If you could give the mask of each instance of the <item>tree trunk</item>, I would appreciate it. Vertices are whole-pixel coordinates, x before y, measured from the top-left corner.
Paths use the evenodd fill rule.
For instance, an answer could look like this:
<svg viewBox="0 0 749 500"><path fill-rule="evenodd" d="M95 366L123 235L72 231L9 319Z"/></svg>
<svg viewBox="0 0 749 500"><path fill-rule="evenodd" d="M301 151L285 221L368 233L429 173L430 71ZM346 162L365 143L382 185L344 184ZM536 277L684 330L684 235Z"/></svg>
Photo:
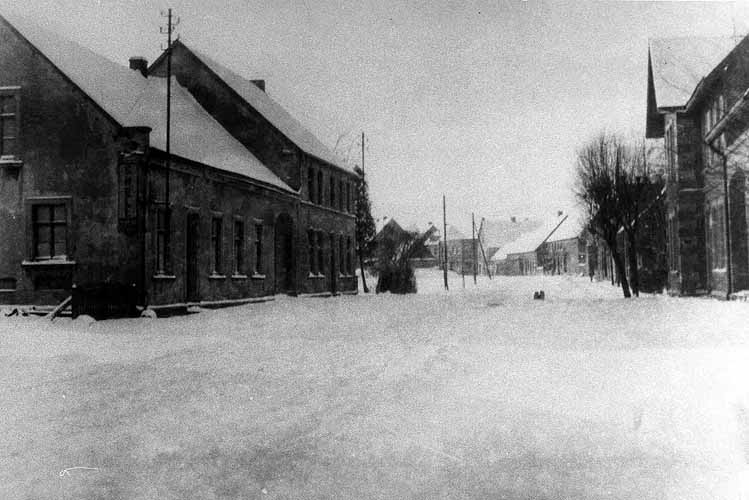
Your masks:
<svg viewBox="0 0 749 500"><path fill-rule="evenodd" d="M364 267L364 260L362 251L360 250L358 253L362 283L364 293L369 293L369 290L366 283Z"/></svg>
<svg viewBox="0 0 749 500"><path fill-rule="evenodd" d="M622 257L619 253L614 243L614 246L611 250L613 260L616 268L616 272L625 298L631 298L631 295Z"/></svg>
<svg viewBox="0 0 749 500"><path fill-rule="evenodd" d="M636 297L639 297L639 272L637 264L636 235L635 229L630 230L632 231L626 233L629 246L629 252L628 252L630 272L630 284L632 292Z"/></svg>

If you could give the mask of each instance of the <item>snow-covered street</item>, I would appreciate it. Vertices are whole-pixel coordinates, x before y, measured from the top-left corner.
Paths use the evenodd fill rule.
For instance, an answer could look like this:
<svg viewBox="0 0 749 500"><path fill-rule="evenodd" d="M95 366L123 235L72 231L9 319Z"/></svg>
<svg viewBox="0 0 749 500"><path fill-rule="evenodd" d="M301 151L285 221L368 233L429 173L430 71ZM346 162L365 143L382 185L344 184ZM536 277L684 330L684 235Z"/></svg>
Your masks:
<svg viewBox="0 0 749 500"><path fill-rule="evenodd" d="M468 275L465 289L452 273L450 293L442 291L440 272L421 269L417 274L419 293L412 296L364 295L329 298L279 298L275 301L158 320L136 319L98 322L88 326L74 321L0 317L0 498L69 499L367 498L648 499L744 499L749 493L749 304L654 296L624 301L619 289L583 278L551 277L482 278L476 288ZM533 290L545 290L546 301L533 301Z"/></svg>

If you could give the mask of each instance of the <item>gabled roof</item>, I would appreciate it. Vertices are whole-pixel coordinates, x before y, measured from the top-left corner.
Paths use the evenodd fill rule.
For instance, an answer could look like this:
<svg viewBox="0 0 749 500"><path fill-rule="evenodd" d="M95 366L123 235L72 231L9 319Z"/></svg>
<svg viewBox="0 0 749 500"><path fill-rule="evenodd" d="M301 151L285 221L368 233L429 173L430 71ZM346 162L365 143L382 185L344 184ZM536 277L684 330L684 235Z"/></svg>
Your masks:
<svg viewBox="0 0 749 500"><path fill-rule="evenodd" d="M118 123L124 124L135 99L146 86L146 80L140 73L112 61L86 48L47 30L25 18L3 14L2 17L67 77Z"/></svg>
<svg viewBox="0 0 749 500"><path fill-rule="evenodd" d="M509 255L518 254L536 251L545 241L547 241L567 218L567 215L561 215L544 223L536 230L523 234L516 240L501 247L497 253L492 258L493 261L498 261L506 259Z"/></svg>
<svg viewBox="0 0 749 500"><path fill-rule="evenodd" d="M663 110L684 108L701 81L729 54L736 44L732 37L679 37L677 38L658 38L649 40L648 69L647 137L658 137L663 134L657 130L658 125L662 125L658 113Z"/></svg>
<svg viewBox="0 0 749 500"><path fill-rule="evenodd" d="M14 28L117 123L122 126L149 126L152 130L150 137L151 146L165 151L166 119L165 107L166 99L166 78L144 78L141 73L114 62L90 50L45 29L26 19L15 16L6 20ZM216 168L246 176L287 191L294 191L274 174L215 121L192 97L188 91L172 81L172 121L171 154Z"/></svg>
<svg viewBox="0 0 749 500"><path fill-rule="evenodd" d="M681 37L679 38L662 38L650 40L650 59L652 64L655 95L658 109L684 107L702 78L709 74L712 70L733 48L736 44L732 37Z"/></svg>
<svg viewBox="0 0 749 500"><path fill-rule="evenodd" d="M306 153L332 165L347 171L354 172L351 168L346 166L342 160L265 92L258 87L248 79L243 77L201 52L185 45L184 40L179 40L174 44L179 44L194 55L214 73L285 136Z"/></svg>
<svg viewBox="0 0 749 500"><path fill-rule="evenodd" d="M508 218L499 220L493 219L483 219L479 225L479 236L485 248L495 247L499 248L515 240L523 234L532 231L541 225L541 221L536 219L526 218L521 219L508 217Z"/></svg>
<svg viewBox="0 0 749 500"><path fill-rule="evenodd" d="M570 215L564 219L547 239L546 242L550 242L561 241L580 237L580 236L583 231L583 226L578 219Z"/></svg>
<svg viewBox="0 0 749 500"><path fill-rule="evenodd" d="M254 179L287 191L294 191L256 158L249 150L230 134L209 114L200 105L184 87L173 76L171 88L171 133L170 150L172 154L197 162ZM134 102L125 122L126 126L151 126L150 145L165 152L166 147L166 115L165 111L166 93L166 78L149 77L145 88Z"/></svg>

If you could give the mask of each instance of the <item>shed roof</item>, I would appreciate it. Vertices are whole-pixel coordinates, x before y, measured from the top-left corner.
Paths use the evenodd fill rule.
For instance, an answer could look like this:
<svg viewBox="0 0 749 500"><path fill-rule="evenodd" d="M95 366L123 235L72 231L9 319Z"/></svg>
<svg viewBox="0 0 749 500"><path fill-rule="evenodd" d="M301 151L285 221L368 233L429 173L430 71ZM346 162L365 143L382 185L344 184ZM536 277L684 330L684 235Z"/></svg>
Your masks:
<svg viewBox="0 0 749 500"><path fill-rule="evenodd" d="M317 158L347 171L354 172L341 159L279 104L250 80L241 76L204 53L186 45L182 39L174 42L181 45L191 52L242 98L283 134L305 152Z"/></svg>
<svg viewBox="0 0 749 500"><path fill-rule="evenodd" d="M108 114L114 121L123 126L147 126L152 128L150 139L152 147L165 150L166 120L165 106L166 98L166 78L145 78L137 71L132 70L50 31L23 17L9 16L4 19L43 54L46 58ZM288 191L293 191L215 121L192 97L188 92L173 80L172 107L172 137L170 150L175 155L219 169L243 175Z"/></svg>

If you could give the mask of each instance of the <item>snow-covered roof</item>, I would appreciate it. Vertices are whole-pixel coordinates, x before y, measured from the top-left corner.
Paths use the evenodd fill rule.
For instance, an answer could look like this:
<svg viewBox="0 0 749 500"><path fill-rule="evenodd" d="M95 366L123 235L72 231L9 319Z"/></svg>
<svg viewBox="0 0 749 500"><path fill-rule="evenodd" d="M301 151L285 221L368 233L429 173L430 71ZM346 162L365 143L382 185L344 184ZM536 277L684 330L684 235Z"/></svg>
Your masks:
<svg viewBox="0 0 749 500"><path fill-rule="evenodd" d="M288 191L293 190L264 165L255 156L208 114L184 87L172 77L171 111L172 115L170 150L172 154L203 164L248 177ZM166 78L150 77L146 81L147 85L138 97L126 119L125 126L151 126L150 145L164 151L166 146L166 116L165 112L166 92Z"/></svg>
<svg viewBox="0 0 749 500"><path fill-rule="evenodd" d="M736 44L735 40L730 37L681 37L677 38L658 38L649 40L650 58L655 96L658 109L669 108L677 108L685 106L702 78L708 75L721 60L726 57Z"/></svg>
<svg viewBox="0 0 749 500"><path fill-rule="evenodd" d="M548 238L547 242L561 241L579 237L583 229L583 225L578 218L571 215L564 219Z"/></svg>
<svg viewBox="0 0 749 500"><path fill-rule="evenodd" d="M514 241L500 248L498 252L492 257L492 261L500 261L506 259L508 255L533 252L548 239L562 223L566 220L568 216L563 214L542 224L539 228L521 235Z"/></svg>
<svg viewBox="0 0 749 500"><path fill-rule="evenodd" d="M8 22L46 57L68 78L84 92L118 123L123 126L147 126L153 128L150 136L151 146L165 151L166 121L166 78L146 78L139 72L114 62L80 45L41 27L23 17L7 16ZM243 175L288 191L292 190L214 120L192 97L189 92L172 80L172 132L170 148L172 153L183 158L227 171Z"/></svg>
<svg viewBox="0 0 749 500"><path fill-rule="evenodd" d="M342 160L281 106L250 80L243 77L201 52L185 45L183 39L177 42L191 52L241 97L283 134L305 152L330 164L345 170L353 172Z"/></svg>
<svg viewBox="0 0 749 500"><path fill-rule="evenodd" d="M479 236L485 248L494 247L501 247L516 239L523 234L532 231L541 225L541 221L536 219L528 218L515 218L508 217L505 219L498 220L494 219L483 219L479 225Z"/></svg>
<svg viewBox="0 0 749 500"><path fill-rule="evenodd" d="M32 21L22 17L3 13L2 17L56 66L68 78L92 99L118 123L123 124L132 107L134 98L146 87L146 79L138 72L116 63L78 44L41 27Z"/></svg>

